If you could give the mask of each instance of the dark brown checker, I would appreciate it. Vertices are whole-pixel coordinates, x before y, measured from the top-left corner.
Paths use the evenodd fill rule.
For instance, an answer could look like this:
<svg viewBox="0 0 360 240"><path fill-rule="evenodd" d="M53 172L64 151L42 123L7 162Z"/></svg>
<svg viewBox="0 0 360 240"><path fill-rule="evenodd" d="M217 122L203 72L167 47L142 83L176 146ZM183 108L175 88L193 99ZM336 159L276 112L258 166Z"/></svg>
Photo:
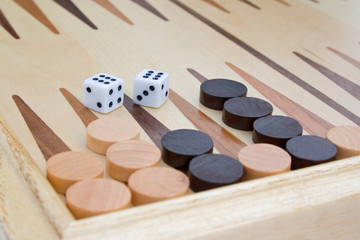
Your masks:
<svg viewBox="0 0 360 240"><path fill-rule="evenodd" d="M232 80L226 79L210 79L210 80L203 82L200 87L200 102L205 106L217 110L222 110L224 104L228 99L236 97L242 97L246 96L247 92L247 87L243 84Z"/></svg>
<svg viewBox="0 0 360 240"><path fill-rule="evenodd" d="M177 130L171 131L164 135L161 141L161 146L162 158L166 163L175 168L182 170L187 170L190 161L195 157L199 155L212 152L214 144L211 138L206 134L202 132L196 130L186 129L181 129Z"/></svg>
<svg viewBox="0 0 360 240"><path fill-rule="evenodd" d="M257 119L254 123L254 128L253 132L252 139L254 143L266 143L273 144L280 147L284 148L287 141L292 138L297 136L302 135L303 128L300 123L296 120L292 118L284 116L268 116L263 118Z"/></svg>
<svg viewBox="0 0 360 240"><path fill-rule="evenodd" d="M225 155L219 154L204 154L194 158L189 165L188 175L190 180L190 187L193 191L197 192L212 189L218 187L224 186L239 182L243 175L243 167L241 163L235 159Z"/></svg>
<svg viewBox="0 0 360 240"><path fill-rule="evenodd" d="M322 163L328 162L334 160L337 153L337 149L335 145L327 139L316 136L308 135L301 136L295 137L286 142L286 150L291 156L292 160L291 169L297 169L315 165Z"/></svg>
<svg viewBox="0 0 360 240"><path fill-rule="evenodd" d="M272 105L268 102L264 100L258 98L250 97L239 97L230 99L225 102L222 117L224 123L231 127L242 130L253 130L253 122L259 118L267 116L272 114L273 110Z"/></svg>

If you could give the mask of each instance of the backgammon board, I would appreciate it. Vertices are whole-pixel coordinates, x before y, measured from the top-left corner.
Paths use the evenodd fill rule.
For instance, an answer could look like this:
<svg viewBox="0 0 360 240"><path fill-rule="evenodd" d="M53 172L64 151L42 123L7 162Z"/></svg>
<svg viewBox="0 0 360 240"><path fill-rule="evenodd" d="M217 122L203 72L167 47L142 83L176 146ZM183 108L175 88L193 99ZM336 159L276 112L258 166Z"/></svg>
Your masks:
<svg viewBox="0 0 360 240"><path fill-rule="evenodd" d="M240 148L252 143L251 132L234 129L223 123L221 111L209 109L199 102L200 84L208 79L222 78L235 80L248 86L248 96L266 99L274 106L273 114L293 117L303 125L304 133L324 137L330 128L342 125L359 126L360 119L360 2L356 0L118 0L0 0L0 116L0 239L277 239L357 239L360 235L360 156L336 161L260 179L248 181L199 193L190 193L186 196L76 221L65 205L63 196L57 194L47 180L45 173L46 160L55 153L69 150L86 151L86 126L95 119L106 116L126 118L136 120L142 128L140 138L159 147L161 136L171 129L195 129L208 133L215 143L214 152L235 157ZM106 115L84 109L82 84L85 79L101 71L123 78L126 97L122 107ZM141 107L132 104L133 92L132 82L137 73L143 68L156 69L170 74L170 99L160 108Z"/></svg>

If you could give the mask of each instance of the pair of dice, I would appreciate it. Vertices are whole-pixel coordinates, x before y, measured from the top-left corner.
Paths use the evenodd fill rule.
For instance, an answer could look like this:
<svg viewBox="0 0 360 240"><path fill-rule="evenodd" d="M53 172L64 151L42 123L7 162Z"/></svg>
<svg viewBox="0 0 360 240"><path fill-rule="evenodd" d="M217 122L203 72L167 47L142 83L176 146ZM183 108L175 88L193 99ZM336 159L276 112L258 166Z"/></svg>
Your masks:
<svg viewBox="0 0 360 240"><path fill-rule="evenodd" d="M102 113L108 113L123 105L124 97L124 83L122 79L105 73L100 73L85 80L83 85L84 97L83 103L86 107ZM139 105L157 108L161 106L167 99L169 94L169 77L168 73L149 69L143 69L135 78L133 84L133 99L134 103Z"/></svg>

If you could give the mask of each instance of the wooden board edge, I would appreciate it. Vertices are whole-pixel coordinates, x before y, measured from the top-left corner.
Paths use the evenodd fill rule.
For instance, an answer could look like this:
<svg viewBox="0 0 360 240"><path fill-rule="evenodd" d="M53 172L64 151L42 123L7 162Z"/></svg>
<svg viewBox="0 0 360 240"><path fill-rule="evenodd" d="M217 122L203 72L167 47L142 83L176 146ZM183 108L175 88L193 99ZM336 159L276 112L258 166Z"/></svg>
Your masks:
<svg viewBox="0 0 360 240"><path fill-rule="evenodd" d="M74 219L66 207L26 150L15 136L1 115L0 117L0 208L0 214L3 225L0 230L4 236L10 239L25 239L29 237L44 237L47 239L59 239L66 228Z"/></svg>
<svg viewBox="0 0 360 240"><path fill-rule="evenodd" d="M64 234L64 239L208 239L243 239L354 239L360 235L360 213L359 209L360 199L360 156L350 158L274 176L242 183L180 198L157 203L79 221L72 222Z"/></svg>

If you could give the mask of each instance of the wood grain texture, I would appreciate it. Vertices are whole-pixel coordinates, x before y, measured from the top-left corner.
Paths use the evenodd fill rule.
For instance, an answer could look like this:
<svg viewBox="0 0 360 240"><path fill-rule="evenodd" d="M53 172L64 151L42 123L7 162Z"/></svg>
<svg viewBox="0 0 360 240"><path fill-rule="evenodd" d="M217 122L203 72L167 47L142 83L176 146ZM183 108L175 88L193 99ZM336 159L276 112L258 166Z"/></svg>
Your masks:
<svg viewBox="0 0 360 240"><path fill-rule="evenodd" d="M147 239L168 239L174 236L189 236L194 239L214 239L224 238L232 240L239 239L239 235L244 239L303 239L309 236L322 239L343 238L356 239L360 232L358 225L360 218L358 211L358 201L360 201L360 195L358 187L360 183L360 157L320 165L306 169L295 171L234 185L211 191L196 194L184 198L143 206L141 220L137 211L122 211L115 215L100 216L95 219L89 219L72 223L65 233L64 239L89 239L110 238L115 236L119 239L140 238L146 236ZM152 229L157 226L164 226L165 222L167 227L162 229L161 233ZM306 233L300 226L310 229ZM337 179L336 183L332 180L335 173ZM110 226L116 226L105 232ZM307 199L312 199L310 206ZM332 185L331 189L327 188L330 183ZM263 229L266 234L258 230ZM296 214L292 213L295 208ZM143 231L138 231L139 227Z"/></svg>
<svg viewBox="0 0 360 240"><path fill-rule="evenodd" d="M124 106L149 136L158 148L160 148L161 144L160 142L163 135L169 131L167 127L155 118L140 106L133 103L132 99L125 94L124 97ZM61 92L73 108L82 121L86 127L93 121L99 119L91 110L87 108L75 97L67 90L64 88L59 89Z"/></svg>
<svg viewBox="0 0 360 240"><path fill-rule="evenodd" d="M70 0L53 0L57 3L62 7L68 11L70 13L86 24L93 29L95 29L96 31L97 28L94 23L92 23L84 13Z"/></svg>
<svg viewBox="0 0 360 240"><path fill-rule="evenodd" d="M291 117L295 118L302 124L304 128L308 133L324 137L326 136L328 130L334 126L330 122L323 119L318 116L290 99L272 88L268 86L252 76L230 63L225 63L227 65L244 79L263 95L268 99L275 105Z"/></svg>
<svg viewBox="0 0 360 240"><path fill-rule="evenodd" d="M354 66L359 69L360 69L360 61L357 60L343 53L338 50L335 49L331 47L328 47L326 48L340 57Z"/></svg>
<svg viewBox="0 0 360 240"><path fill-rule="evenodd" d="M244 174L242 179L243 181L260 178L290 171L291 163L291 156L283 149L274 145L270 144L258 143L260 144L256 144L250 145L240 150L237 156L237 158L244 167Z"/></svg>
<svg viewBox="0 0 360 240"><path fill-rule="evenodd" d="M22 145L13 135L12 131L2 117L0 117L0 178L1 185L0 186L0 208L1 224L3 229L0 235L5 235L5 239L24 239L29 238L29 233L34 238L59 239L66 229L73 218L65 206ZM23 213L26 208L26 214Z"/></svg>
<svg viewBox="0 0 360 240"><path fill-rule="evenodd" d="M171 1L146 0L169 20L165 21L132 1L108 1L136 24L130 25L94 1L82 0L71 0L100 30L96 31L53 1L33 0L61 34L53 34L12 0L0 0L1 11L22 39L16 39L0 26L1 57L0 63L0 112L33 159L30 171L24 171L23 154L8 147L7 141L0 142L0 205L0 238L11 239L122 239L172 239L179 237L190 239L269 239L357 239L359 235L360 159L355 157L241 183L179 198L81 220L74 221L67 209L60 212L57 203L61 203L51 186L35 188L31 172L45 172L46 163L11 96L15 94L21 97L71 149L86 151L84 125L59 91L60 87L70 90L78 99L82 99L82 80L97 72L108 72L124 79L125 92L131 100L133 90L132 79L143 68L160 69L169 73L171 89L189 104L248 145L252 143L250 132L235 130L222 123L221 112L208 109L199 103L199 84L207 78L227 78L246 83L245 79L223 63L230 62L267 85L266 91L279 93L277 104L288 103L282 95L296 104L274 107L274 114L289 115L284 109L306 120L317 136L327 128L326 122L335 126L355 124L339 111L320 100L291 79L297 77L324 94L359 118L358 100L292 53L299 52L332 71L359 85L359 69L327 48L329 46L356 60L360 60L359 43L359 1L323 0L318 5L309 1L293 0L290 8L275 1L249 0L261 8L261 11L239 1L213 0L232 12L226 13L203 1L177 0L183 5L212 23L206 23ZM136 118L150 134L141 134L140 139L160 143L162 131L187 128L196 129L195 124L170 100L157 109L130 106L130 112L124 106L109 114L110 117ZM264 93L247 83L250 97L267 98ZM63 221L66 210L71 220ZM317 117L327 121L322 122Z"/></svg>
<svg viewBox="0 0 360 240"><path fill-rule="evenodd" d="M158 17L165 21L169 21L164 15L155 8L146 0L132 0L132 1L145 9Z"/></svg>
<svg viewBox="0 0 360 240"><path fill-rule="evenodd" d="M66 203L69 208L77 219L89 217L97 215L116 211L130 207L131 195L130 191L126 185L120 182L110 179L97 178L95 179L88 179L75 183L74 185L70 186L66 193Z"/></svg>
<svg viewBox="0 0 360 240"><path fill-rule="evenodd" d="M86 127L93 121L98 119L98 118L91 110L87 108L73 95L67 90L64 88L60 88L60 91L77 114L80 118Z"/></svg>
<svg viewBox="0 0 360 240"><path fill-rule="evenodd" d="M255 9L260 10L262 9L257 5L248 0L238 0L248 5L249 6L250 6Z"/></svg>
<svg viewBox="0 0 360 240"><path fill-rule="evenodd" d="M236 157L237 152L243 147L247 145L246 144L227 130L213 120L208 116L188 102L175 92L176 91L171 90L169 98L177 107L193 124L196 128L210 136L214 142L216 148L220 153L234 157Z"/></svg>
<svg viewBox="0 0 360 240"><path fill-rule="evenodd" d="M248 44L229 32L222 28L218 25L182 3L176 0L170 0L175 4L185 11L193 16L211 28L246 51L255 57L259 60L275 70L285 77L305 90L337 111L342 114L349 119L357 124L360 124L360 118L344 107L326 95L322 92L315 88L299 77L294 74L271 59L255 49Z"/></svg>
<svg viewBox="0 0 360 240"><path fill-rule="evenodd" d="M31 108L18 96L14 94L13 98L26 123L34 138L46 161L52 156L59 153L66 151L70 151L70 149L41 119L41 118L37 116L35 112L33 112Z"/></svg>
<svg viewBox="0 0 360 240"><path fill-rule="evenodd" d="M124 97L124 106L149 136L156 146L159 148L161 147L161 139L169 130L166 126L154 117L140 106L133 103L133 101L130 97L125 94Z"/></svg>
<svg viewBox="0 0 360 240"><path fill-rule="evenodd" d="M335 144L338 150L336 155L335 158L337 159L341 159L349 157L354 156L360 155L360 127L358 126L338 126L329 130L327 134L326 138Z"/></svg>
<svg viewBox="0 0 360 240"><path fill-rule="evenodd" d="M124 118L104 117L91 122L87 127L86 132L86 143L88 148L93 152L105 155L108 148L113 144L120 141L135 140L139 138L140 133L141 129L137 122L131 119Z"/></svg>
<svg viewBox="0 0 360 240"><path fill-rule="evenodd" d="M46 174L48 179L56 191L61 194L65 194L68 188L73 184L79 181L91 178L98 178L103 177L104 173L104 166L103 161L96 156L90 153L82 152L69 151L57 154L53 156L47 161L46 168Z"/></svg>
<svg viewBox="0 0 360 240"><path fill-rule="evenodd" d="M132 195L132 204L136 206L141 205L152 203L168 199L179 197L187 194L189 187L189 180L185 174L180 171L171 168L163 167L153 167L149 168L145 168L137 171L129 177L128 185L131 191Z"/></svg>
<svg viewBox="0 0 360 240"><path fill-rule="evenodd" d="M106 153L106 163L107 173L113 178L119 181L124 182L128 182L129 177L136 171L144 168L156 166L160 164L161 157L161 153L159 149L154 145L144 141L138 140L131 140L127 141L122 141L114 144L109 147Z"/></svg>
<svg viewBox="0 0 360 240"><path fill-rule="evenodd" d="M205 77L195 70L191 68L187 68L187 71L201 83L202 83L208 80L209 79Z"/></svg>
<svg viewBox="0 0 360 240"><path fill-rule="evenodd" d="M12 37L16 39L20 39L19 35L16 32L4 14L1 10L0 8L0 25L2 25L2 26Z"/></svg>
<svg viewBox="0 0 360 240"><path fill-rule="evenodd" d="M134 23L124 14L118 9L108 0L94 0L94 2L95 2L103 7L114 15L121 19L127 23L131 25L134 25Z"/></svg>
<svg viewBox="0 0 360 240"><path fill-rule="evenodd" d="M294 54L307 63L327 77L329 79L349 93L354 97L360 100L360 85L357 84L332 71L316 62L305 56L299 53L295 52L294 53ZM359 120L356 122L359 126L360 124Z"/></svg>
<svg viewBox="0 0 360 240"><path fill-rule="evenodd" d="M284 5L285 6L289 7L292 5L287 2L283 0L273 0L279 3Z"/></svg>
<svg viewBox="0 0 360 240"><path fill-rule="evenodd" d="M230 13L230 11L225 8L221 5L215 1L213 0L202 0L205 2L226 13Z"/></svg>
<svg viewBox="0 0 360 240"><path fill-rule="evenodd" d="M52 32L55 34L59 34L59 32L56 28L46 16L38 6L33 0L21 1L23 0L14 0L15 2L31 15L35 18Z"/></svg>

